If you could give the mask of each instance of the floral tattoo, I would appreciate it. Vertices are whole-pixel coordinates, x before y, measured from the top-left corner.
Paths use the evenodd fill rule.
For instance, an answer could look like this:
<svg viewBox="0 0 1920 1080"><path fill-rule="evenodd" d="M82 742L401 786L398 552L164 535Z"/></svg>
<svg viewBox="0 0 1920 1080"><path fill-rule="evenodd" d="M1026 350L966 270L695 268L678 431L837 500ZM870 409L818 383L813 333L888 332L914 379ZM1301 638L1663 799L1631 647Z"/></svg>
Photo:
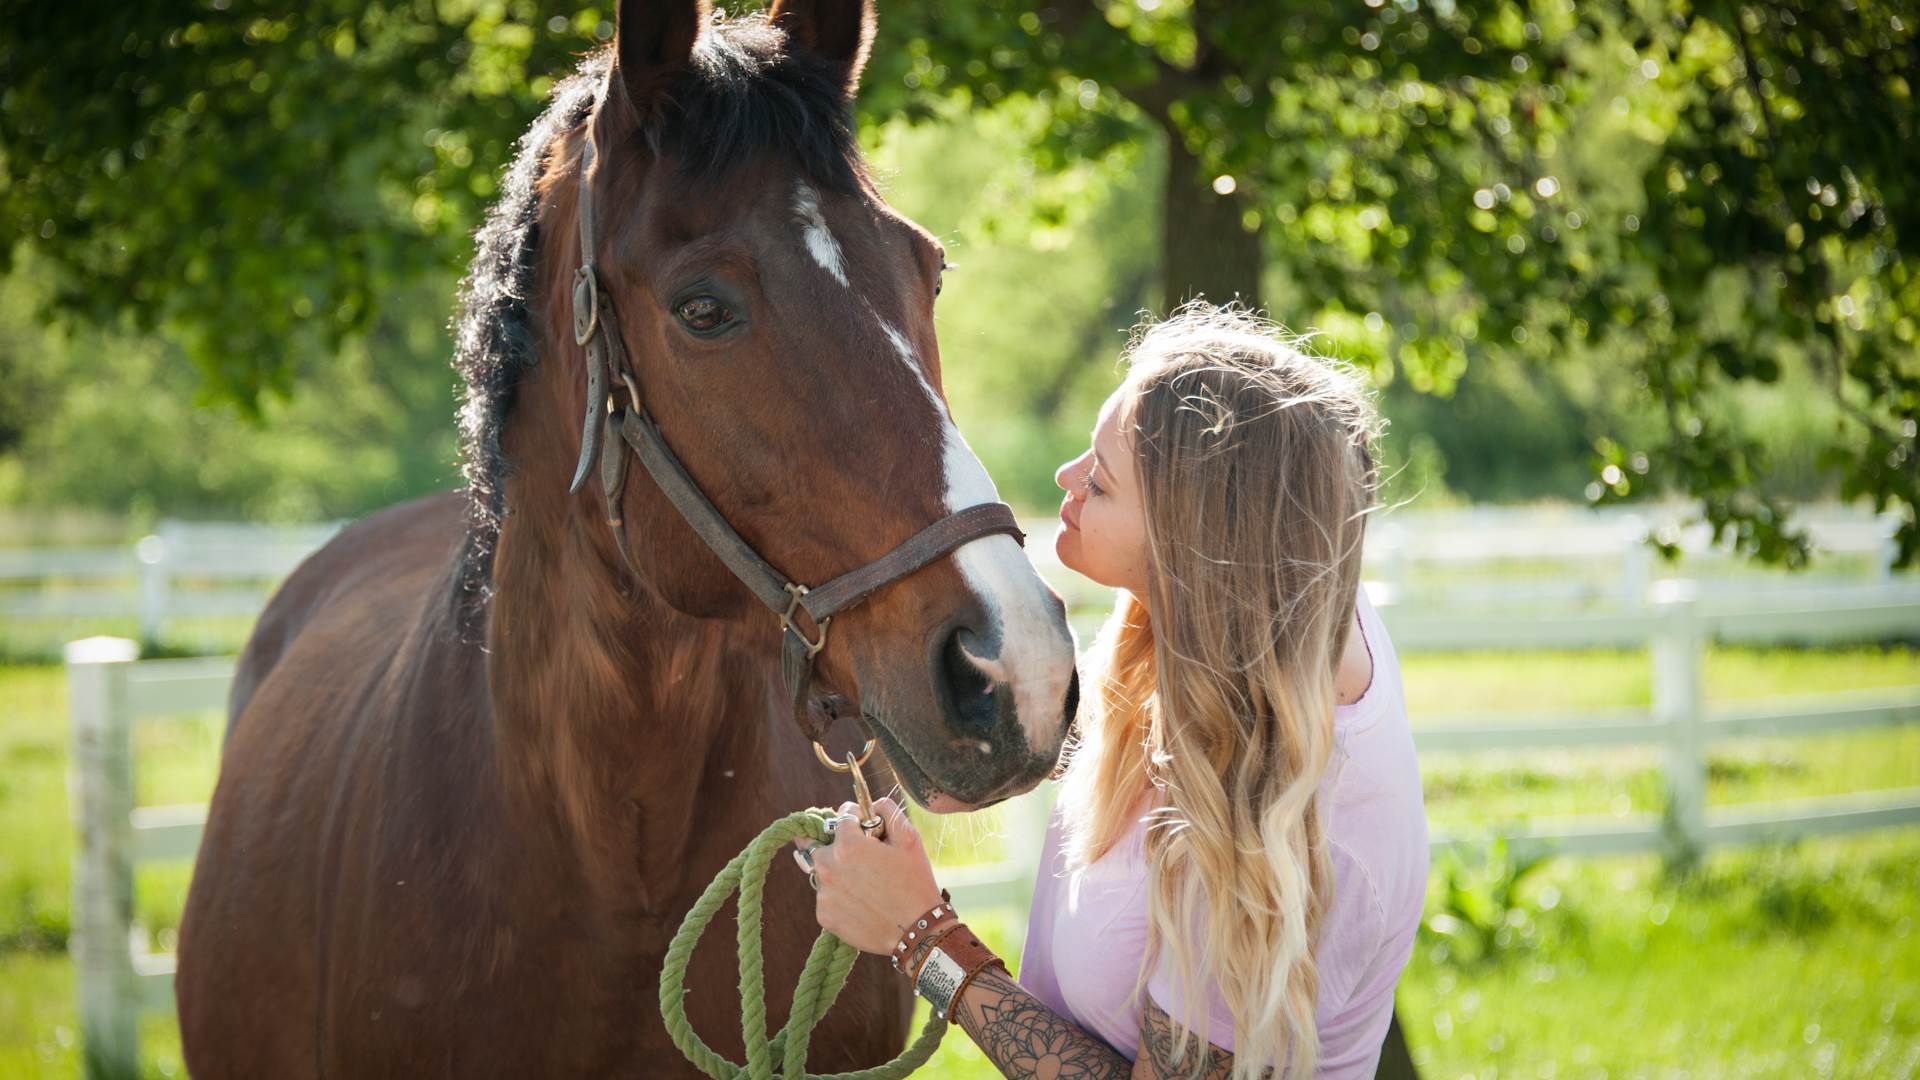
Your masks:
<svg viewBox="0 0 1920 1080"><path fill-rule="evenodd" d="M1003 1075L1018 1080L1115 1080L1134 1075L1135 1065L1095 1035L1049 1009L1003 971L989 969L976 978L958 1009L960 1022ZM1143 1003L1140 1055L1155 1077L1224 1080L1232 1073L1233 1054L1207 1042L1202 1034L1188 1037L1183 1053L1177 1042L1175 1025L1167 1013L1150 999Z"/></svg>
<svg viewBox="0 0 1920 1080"><path fill-rule="evenodd" d="M1200 1080L1226 1080L1232 1073L1233 1055L1217 1046L1210 1045L1201 1034L1189 1034L1182 1047L1175 1024L1167 1012L1149 998L1144 1002L1140 1054L1153 1065L1156 1075L1163 1077L1194 1077ZM1271 1076L1271 1069L1265 1075Z"/></svg>
<svg viewBox="0 0 1920 1080"><path fill-rule="evenodd" d="M984 971L972 985L991 998L961 1009L962 1025L1006 1077L1075 1080L1115 1080L1131 1076L1132 1064L1097 1037L1051 1011L1000 970Z"/></svg>

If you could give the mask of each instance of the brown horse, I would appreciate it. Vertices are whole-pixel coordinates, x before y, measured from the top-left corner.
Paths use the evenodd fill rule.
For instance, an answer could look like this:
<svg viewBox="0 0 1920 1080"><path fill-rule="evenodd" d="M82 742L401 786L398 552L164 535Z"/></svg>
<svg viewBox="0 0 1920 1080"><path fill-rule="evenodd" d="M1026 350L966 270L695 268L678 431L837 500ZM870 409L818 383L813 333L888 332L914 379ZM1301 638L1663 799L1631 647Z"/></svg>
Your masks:
<svg viewBox="0 0 1920 1080"><path fill-rule="evenodd" d="M612 507L626 522L622 552L595 481L568 493L590 411L588 357L568 325L574 268L595 261L636 383L667 442L733 530L794 581L819 583L876 559L930 523L996 496L944 407L932 314L943 262L939 244L884 205L859 160L848 111L873 28L862 0L780 0L767 15L715 21L702 0L626 0L613 46L586 59L528 134L480 239L459 328L468 490L398 506L351 527L292 575L262 618L240 664L221 772L181 929L177 991L187 1064L196 1077L685 1075L656 1012L660 957L683 912L729 856L778 813L845 799L845 780L819 768L780 680L781 628L642 473L627 479ZM1064 611L1007 534L968 541L835 618L813 682L849 715L827 738L836 751L876 737L905 791L934 810L967 810L1031 788L1054 764L1077 690ZM903 981L867 957L814 1041L816 1069L870 1066L902 1046L911 1005ZM804 878L788 869L769 883L767 928L770 1013L778 1024L816 924ZM689 1012L705 1039L739 1057L733 946L720 931L695 956ZM574 229L584 182L599 219L584 254Z"/></svg>

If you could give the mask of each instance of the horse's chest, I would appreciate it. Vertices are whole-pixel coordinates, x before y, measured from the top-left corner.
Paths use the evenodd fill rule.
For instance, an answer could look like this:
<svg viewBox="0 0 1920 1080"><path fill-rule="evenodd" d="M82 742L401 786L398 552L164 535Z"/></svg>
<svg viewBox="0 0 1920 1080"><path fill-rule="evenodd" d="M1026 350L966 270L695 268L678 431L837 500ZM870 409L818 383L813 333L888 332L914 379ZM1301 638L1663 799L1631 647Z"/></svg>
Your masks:
<svg viewBox="0 0 1920 1080"><path fill-rule="evenodd" d="M443 936L475 951L457 958L391 947L385 965L364 965L347 985L335 985L329 1026L338 1075L553 1076L655 1075L652 1070L636 1068L654 1021L658 965L626 943L582 932L578 927L558 926L544 931L447 927Z"/></svg>

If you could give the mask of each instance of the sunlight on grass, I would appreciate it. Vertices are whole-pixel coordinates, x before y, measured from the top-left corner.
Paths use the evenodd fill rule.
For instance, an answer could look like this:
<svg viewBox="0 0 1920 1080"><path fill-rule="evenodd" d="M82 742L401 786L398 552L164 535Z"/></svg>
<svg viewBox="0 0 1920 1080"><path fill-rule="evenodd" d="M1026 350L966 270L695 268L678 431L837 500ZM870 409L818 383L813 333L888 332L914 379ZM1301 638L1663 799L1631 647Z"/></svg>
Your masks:
<svg viewBox="0 0 1920 1080"><path fill-rule="evenodd" d="M1912 1076L1920 1054L1920 936L1914 926L1920 831L1904 830L1873 837L1713 855L1694 881L1668 881L1653 858L1553 862L1530 886L1534 894L1555 896L1550 945L1484 966L1459 967L1442 958L1443 947L1424 934L1401 985L1400 1005L1417 1063L1426 1078L1681 1075L1718 1078Z"/></svg>
<svg viewBox="0 0 1920 1080"><path fill-rule="evenodd" d="M1491 963L1463 963L1425 934L1402 986L1402 1007L1416 1055L1427 1077L1687 1075L1697 1077L1912 1076L1920 1063L1920 936L1912 931L1920 900L1920 828L1713 856L1693 879L1669 882L1652 859L1556 860L1526 883L1540 941ZM65 954L71 828L67 818L65 675L56 664L0 667L0 1077L70 1076L76 1061L73 974ZM1656 749L1427 754L1421 765L1434 827L1474 833L1539 815L1657 813L1663 797ZM1650 694L1648 661L1643 651L1409 656L1402 661L1415 724L1494 720L1502 713L1645 707ZM1737 740L1714 745L1708 763L1710 799L1725 804L1920 784L1920 728L1910 726L1811 738ZM1718 704L1835 688L1865 692L1920 683L1920 651L1869 647L1822 650L1715 649L1706 658L1706 693ZM136 736L136 788L142 805L202 802L211 790L224 718L210 713L141 723ZM914 814L941 868L1029 856L1038 840L1021 832L1037 816L1013 804L966 817ZM134 909L157 949L170 950L192 867L182 863L140 868ZM924 1075L979 1080L998 1075L963 1033L954 1031ZM178 1039L169 1016L143 1021L143 1064L149 1076L181 1076ZM1024 911L969 911L969 920L1010 962L1019 952Z"/></svg>

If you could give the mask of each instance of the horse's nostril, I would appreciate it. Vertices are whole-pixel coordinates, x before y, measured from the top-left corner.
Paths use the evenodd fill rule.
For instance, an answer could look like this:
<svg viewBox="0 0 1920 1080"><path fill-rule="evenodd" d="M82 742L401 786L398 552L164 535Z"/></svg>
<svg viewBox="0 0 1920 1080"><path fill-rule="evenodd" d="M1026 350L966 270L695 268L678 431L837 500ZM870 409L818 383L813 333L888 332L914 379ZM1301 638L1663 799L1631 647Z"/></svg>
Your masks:
<svg viewBox="0 0 1920 1080"><path fill-rule="evenodd" d="M1062 724L1062 731L1070 729L1076 719L1080 702L1080 680L1077 669L1070 676L1063 709Z"/></svg>
<svg viewBox="0 0 1920 1080"><path fill-rule="evenodd" d="M955 724L964 733L979 736L989 736L997 725L999 708L993 683L970 656L965 644L975 636L963 628L950 635L942 651L942 669L953 706Z"/></svg>

